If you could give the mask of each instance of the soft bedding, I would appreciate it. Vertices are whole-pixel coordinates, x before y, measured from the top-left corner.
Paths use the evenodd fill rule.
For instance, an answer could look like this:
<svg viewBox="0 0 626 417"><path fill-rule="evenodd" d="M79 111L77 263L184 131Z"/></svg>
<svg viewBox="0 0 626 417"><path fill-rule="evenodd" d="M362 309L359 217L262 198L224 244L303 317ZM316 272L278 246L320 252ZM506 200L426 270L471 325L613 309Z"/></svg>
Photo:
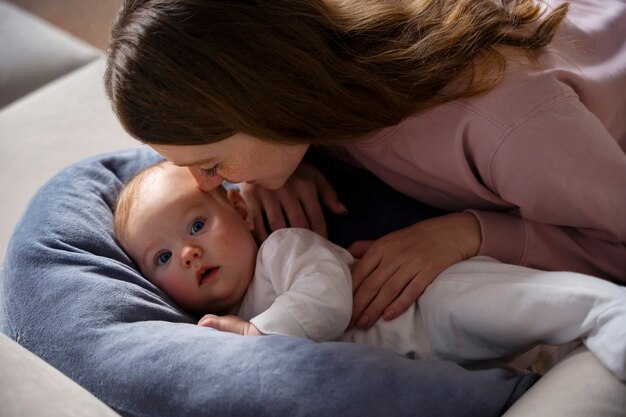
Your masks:
<svg viewBox="0 0 626 417"><path fill-rule="evenodd" d="M450 362L412 360L388 351L362 345L335 342L319 343L281 336L245 337L195 326L196 318L181 310L163 293L140 275L131 261L115 242L112 230L112 207L122 184L137 171L159 159L151 150L141 148L99 156L69 167L50 180L34 197L16 228L7 252L0 282L0 329L79 383L124 416L317 416L498 416L537 379L534 375L518 376L503 370L467 370Z"/></svg>

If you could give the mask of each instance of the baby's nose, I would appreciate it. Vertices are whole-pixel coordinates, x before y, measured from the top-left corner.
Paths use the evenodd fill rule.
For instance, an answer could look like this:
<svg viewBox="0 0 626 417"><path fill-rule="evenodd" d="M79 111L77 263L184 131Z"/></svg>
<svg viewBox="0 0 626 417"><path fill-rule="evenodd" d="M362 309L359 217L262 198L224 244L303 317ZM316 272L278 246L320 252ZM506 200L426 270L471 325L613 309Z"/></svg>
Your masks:
<svg viewBox="0 0 626 417"><path fill-rule="evenodd" d="M190 266L193 260L202 256L202 250L200 247L193 245L188 245L183 249L182 254L182 261L184 265L189 266Z"/></svg>

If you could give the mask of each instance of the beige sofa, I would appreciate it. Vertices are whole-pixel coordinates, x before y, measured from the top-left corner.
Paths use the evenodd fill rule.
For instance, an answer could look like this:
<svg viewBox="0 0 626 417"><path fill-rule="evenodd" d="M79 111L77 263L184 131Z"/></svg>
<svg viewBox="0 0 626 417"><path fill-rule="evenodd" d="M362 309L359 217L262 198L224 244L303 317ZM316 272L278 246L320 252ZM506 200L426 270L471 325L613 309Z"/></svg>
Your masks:
<svg viewBox="0 0 626 417"><path fill-rule="evenodd" d="M11 232L28 201L39 187L56 172L73 162L101 152L136 146L135 142L122 131L110 111L101 87L102 59L103 51L14 4L0 0L0 185L4 191L0 206L0 260L3 259ZM0 334L0 414L4 417L49 416L112 417L119 415L60 372L4 335Z"/></svg>
<svg viewBox="0 0 626 417"><path fill-rule="evenodd" d="M112 10L119 6L120 1L93 1L95 7L88 7L89 1L80 1L77 9L71 1L17 1L13 3L0 0L0 185L4 195L0 200L0 261L3 257L13 228L29 199L44 182L58 171L71 163L102 152L138 146L121 128L111 111L102 87L104 63L102 47L105 43ZM2 416L110 416L117 415L105 405L53 368L0 333L0 408ZM615 379L583 348L579 348L562 360L504 415L510 417L561 416L626 416L626 386ZM82 40L15 4L20 4L81 36L81 27L89 29ZM88 10L98 10L98 15L91 14ZM81 16L71 15L72 9ZM100 28L100 33L94 33L94 28Z"/></svg>

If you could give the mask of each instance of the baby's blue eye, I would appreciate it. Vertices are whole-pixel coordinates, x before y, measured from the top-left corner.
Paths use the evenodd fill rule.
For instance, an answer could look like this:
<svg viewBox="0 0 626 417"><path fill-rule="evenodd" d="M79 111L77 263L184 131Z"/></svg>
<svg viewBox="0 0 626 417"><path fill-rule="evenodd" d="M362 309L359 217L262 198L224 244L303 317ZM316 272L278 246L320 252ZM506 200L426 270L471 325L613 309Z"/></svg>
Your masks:
<svg viewBox="0 0 626 417"><path fill-rule="evenodd" d="M199 232L203 229L204 225L205 224L203 220L197 220L192 224L190 233L193 235Z"/></svg>
<svg viewBox="0 0 626 417"><path fill-rule="evenodd" d="M163 265L167 263L171 257L172 255L172 253L168 251L164 251L166 252L162 252L157 255L156 260L157 265Z"/></svg>

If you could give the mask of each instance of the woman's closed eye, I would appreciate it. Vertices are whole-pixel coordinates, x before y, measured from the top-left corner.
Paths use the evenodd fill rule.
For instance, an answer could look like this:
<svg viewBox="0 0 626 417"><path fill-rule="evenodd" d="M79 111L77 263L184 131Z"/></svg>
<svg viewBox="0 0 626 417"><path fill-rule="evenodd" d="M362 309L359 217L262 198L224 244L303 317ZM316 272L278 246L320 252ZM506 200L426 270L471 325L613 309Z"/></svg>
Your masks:
<svg viewBox="0 0 626 417"><path fill-rule="evenodd" d="M156 255L155 262L157 266L160 266L166 264L172 256L172 252L168 251L163 251Z"/></svg>
<svg viewBox="0 0 626 417"><path fill-rule="evenodd" d="M204 168L200 167L200 171L201 171L203 175L212 177L217 175L217 172L218 164L217 164L212 167L208 168Z"/></svg>
<svg viewBox="0 0 626 417"><path fill-rule="evenodd" d="M204 220L200 219L196 219L192 224L190 230L190 234L193 235L194 235L200 232L203 228L205 224Z"/></svg>

